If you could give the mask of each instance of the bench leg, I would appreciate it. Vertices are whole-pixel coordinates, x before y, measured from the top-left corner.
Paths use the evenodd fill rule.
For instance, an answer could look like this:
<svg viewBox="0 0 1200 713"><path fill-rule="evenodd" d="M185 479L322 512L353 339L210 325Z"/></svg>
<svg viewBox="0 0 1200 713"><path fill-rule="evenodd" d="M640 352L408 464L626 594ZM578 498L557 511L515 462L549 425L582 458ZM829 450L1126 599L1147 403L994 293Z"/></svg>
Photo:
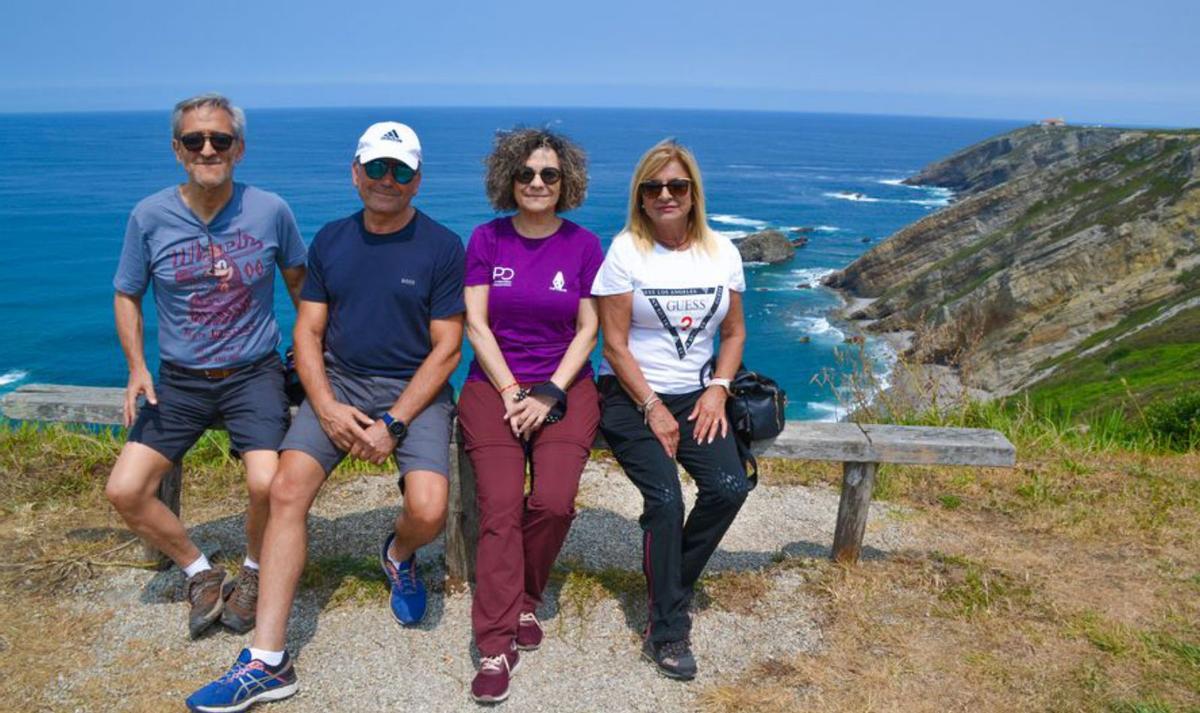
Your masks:
<svg viewBox="0 0 1200 713"><path fill-rule="evenodd" d="M464 448L462 435L460 431L451 452L449 500L445 538L445 555L448 590L461 591L473 580L475 547L478 535L478 517L473 466Z"/></svg>
<svg viewBox="0 0 1200 713"><path fill-rule="evenodd" d="M862 542L871 502L875 476L878 464L845 462L843 466L843 481L831 558L838 562L848 564L856 563L860 557Z"/></svg>
<svg viewBox="0 0 1200 713"><path fill-rule="evenodd" d="M180 501L182 482L182 463L176 462L161 481L158 492L158 497L177 517L180 512ZM147 542L142 541L142 559L147 562L153 562L155 569L163 570L171 566L172 561Z"/></svg>

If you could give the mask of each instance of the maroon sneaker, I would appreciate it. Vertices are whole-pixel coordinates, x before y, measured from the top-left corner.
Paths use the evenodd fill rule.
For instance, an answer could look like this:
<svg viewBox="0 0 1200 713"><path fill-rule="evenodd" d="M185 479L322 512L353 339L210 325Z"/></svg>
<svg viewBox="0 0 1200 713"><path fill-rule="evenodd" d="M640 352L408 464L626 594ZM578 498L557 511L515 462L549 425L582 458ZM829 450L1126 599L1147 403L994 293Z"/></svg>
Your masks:
<svg viewBox="0 0 1200 713"><path fill-rule="evenodd" d="M185 595L190 607L188 624L190 637L195 638L220 617L224 604L222 590L226 575L222 568L212 568L198 573L187 580L185 590Z"/></svg>
<svg viewBox="0 0 1200 713"><path fill-rule="evenodd" d="M256 621L256 607L258 595L259 570L243 566L236 580L226 587L224 608L221 614L221 624L237 633L245 633L254 628Z"/></svg>
<svg viewBox="0 0 1200 713"><path fill-rule="evenodd" d="M544 637L544 633L539 621L533 612L521 612L519 620L516 637L516 645L519 650L530 651L538 649Z"/></svg>
<svg viewBox="0 0 1200 713"><path fill-rule="evenodd" d="M479 670L471 685L472 696L477 703L497 703L506 699L509 694L509 683L511 678L519 668L520 662L520 656L514 644L509 652L490 657L481 657Z"/></svg>

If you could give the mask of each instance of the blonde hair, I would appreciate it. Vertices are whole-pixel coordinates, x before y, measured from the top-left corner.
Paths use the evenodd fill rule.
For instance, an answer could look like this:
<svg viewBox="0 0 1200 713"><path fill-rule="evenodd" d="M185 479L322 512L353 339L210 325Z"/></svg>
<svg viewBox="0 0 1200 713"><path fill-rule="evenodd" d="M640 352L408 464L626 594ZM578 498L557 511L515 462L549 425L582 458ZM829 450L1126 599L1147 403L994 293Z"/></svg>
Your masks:
<svg viewBox="0 0 1200 713"><path fill-rule="evenodd" d="M642 208L640 186L674 159L683 166L691 181L690 193L692 205L687 229L688 249L700 248L708 254L716 254L718 249L716 236L707 224L703 186L699 167L692 153L672 138L668 138L651 147L641 158L635 168L630 187L627 222L624 229L634 237L634 245L643 253L651 252L655 243L653 225Z"/></svg>

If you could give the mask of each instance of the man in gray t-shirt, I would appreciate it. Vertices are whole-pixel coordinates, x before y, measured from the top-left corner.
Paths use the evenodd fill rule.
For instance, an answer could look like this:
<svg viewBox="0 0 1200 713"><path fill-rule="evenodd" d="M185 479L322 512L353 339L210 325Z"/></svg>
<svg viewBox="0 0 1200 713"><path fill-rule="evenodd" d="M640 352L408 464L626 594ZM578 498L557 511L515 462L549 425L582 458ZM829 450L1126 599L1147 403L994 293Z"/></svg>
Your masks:
<svg viewBox="0 0 1200 713"><path fill-rule="evenodd" d="M275 270L281 270L294 306L305 277L306 250L289 207L279 196L233 181L233 169L245 153L244 113L222 95L205 94L177 103L172 117L173 151L187 173L187 182L161 190L139 202L130 215L114 283L117 332L130 369L123 414L130 435L108 480L106 495L131 529L174 561L188 576L189 630L193 638L219 617L224 624L242 633L254 626L259 554L268 513L270 484L278 461L277 450L290 420L279 354L280 332L274 316ZM221 420L246 467L250 500L246 520L247 556L232 590L224 591L226 572L213 566L189 538L177 515L155 497L161 480L208 427ZM154 292L161 364L157 383L152 379L144 356L142 298L150 285ZM137 398L144 395L147 402L138 411Z"/></svg>

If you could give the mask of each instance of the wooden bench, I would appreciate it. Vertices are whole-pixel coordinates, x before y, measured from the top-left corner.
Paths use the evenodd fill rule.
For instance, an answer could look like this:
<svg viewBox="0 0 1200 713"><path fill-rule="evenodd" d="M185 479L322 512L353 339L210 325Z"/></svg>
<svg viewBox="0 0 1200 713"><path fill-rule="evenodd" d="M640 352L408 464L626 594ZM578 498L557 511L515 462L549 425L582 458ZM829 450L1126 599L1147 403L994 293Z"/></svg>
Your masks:
<svg viewBox="0 0 1200 713"><path fill-rule="evenodd" d="M789 421L780 437L756 449L760 456L843 463L843 481L831 556L839 562L854 563L859 558L878 465L883 463L999 467L1014 467L1016 449L1000 432L983 429L938 428L868 424ZM114 388L29 384L7 394L0 401L0 409L7 418L15 420L117 425L121 424L124 389ZM473 469L460 438L455 439L451 455L451 478L445 552L447 575L451 583L462 583L472 578L474 566L474 544L478 531ZM180 506L181 468L177 463L160 486L159 497L178 515ZM161 556L152 548L145 546L146 559L157 559ZM599 436L595 447L607 447Z"/></svg>

